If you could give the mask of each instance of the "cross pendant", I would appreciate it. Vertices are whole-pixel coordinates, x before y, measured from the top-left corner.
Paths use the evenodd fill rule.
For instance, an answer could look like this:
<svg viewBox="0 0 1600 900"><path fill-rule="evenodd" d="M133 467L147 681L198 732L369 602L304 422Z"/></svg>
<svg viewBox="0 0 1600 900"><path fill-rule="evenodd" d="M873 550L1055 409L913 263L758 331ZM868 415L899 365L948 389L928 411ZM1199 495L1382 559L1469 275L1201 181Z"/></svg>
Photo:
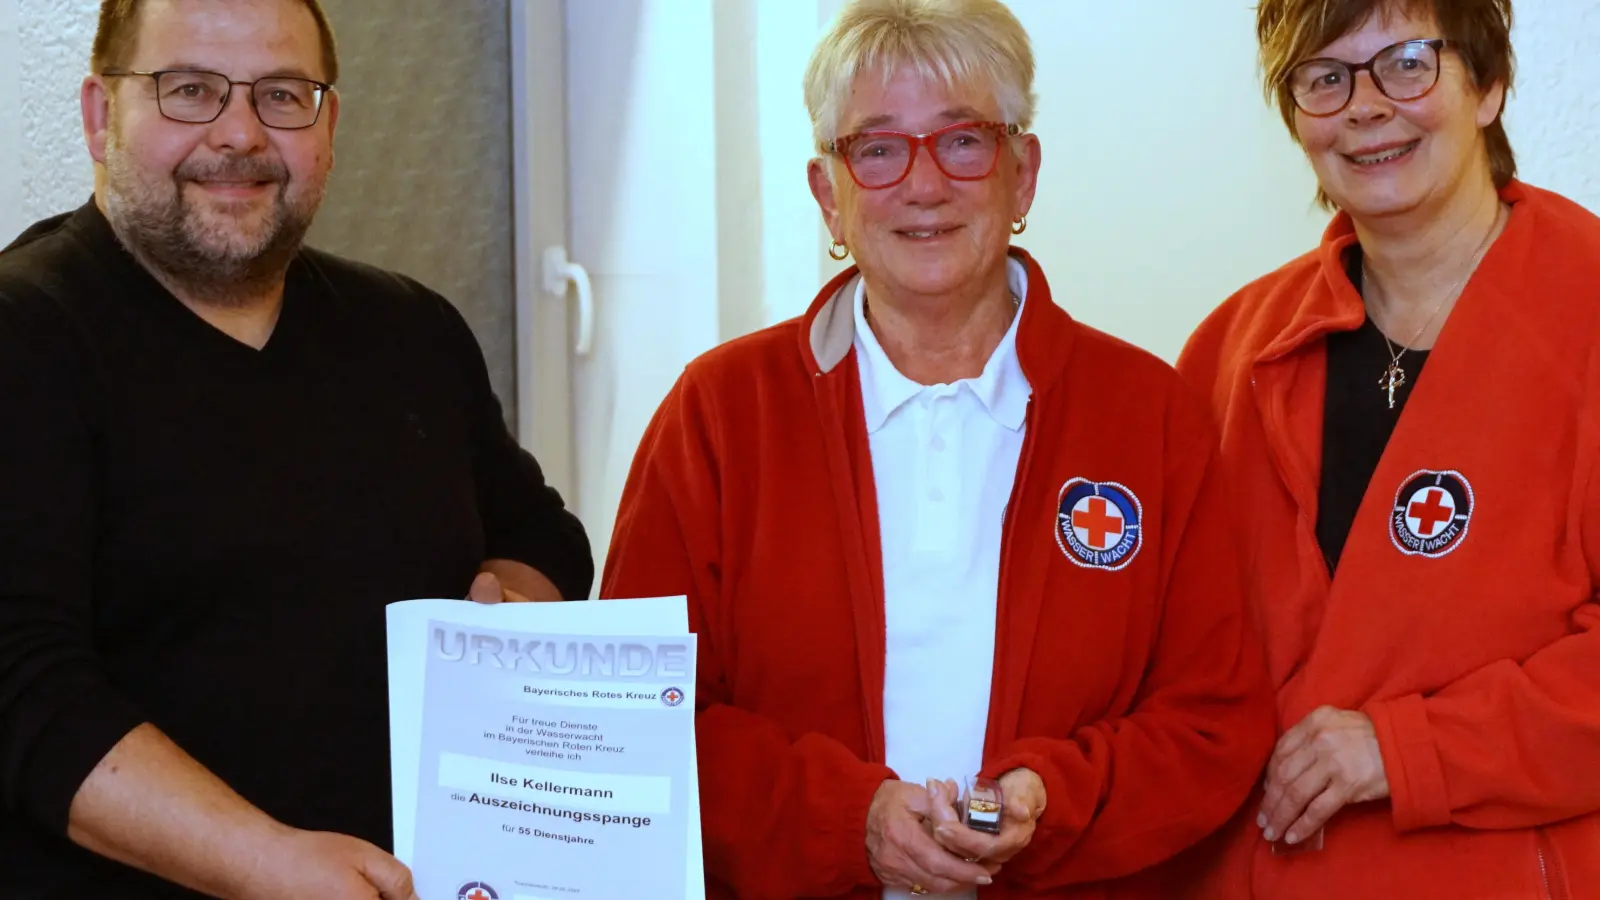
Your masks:
<svg viewBox="0 0 1600 900"><path fill-rule="evenodd" d="M1405 371L1392 361L1383 378L1380 379L1380 387L1386 390L1389 410L1395 408L1395 391L1406 383Z"/></svg>

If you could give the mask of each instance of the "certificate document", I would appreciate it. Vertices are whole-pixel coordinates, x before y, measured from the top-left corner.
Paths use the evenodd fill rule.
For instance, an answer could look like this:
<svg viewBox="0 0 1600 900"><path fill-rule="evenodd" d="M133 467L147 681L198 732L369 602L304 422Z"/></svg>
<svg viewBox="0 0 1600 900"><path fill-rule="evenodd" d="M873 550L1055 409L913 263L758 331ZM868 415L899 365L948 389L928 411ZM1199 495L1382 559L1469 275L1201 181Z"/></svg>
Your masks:
<svg viewBox="0 0 1600 900"><path fill-rule="evenodd" d="M391 681L397 856L412 868L420 900L553 900L557 898L701 898L703 893L694 739L695 638L688 631L680 600L479 605L458 601L411 601L390 607Z"/></svg>

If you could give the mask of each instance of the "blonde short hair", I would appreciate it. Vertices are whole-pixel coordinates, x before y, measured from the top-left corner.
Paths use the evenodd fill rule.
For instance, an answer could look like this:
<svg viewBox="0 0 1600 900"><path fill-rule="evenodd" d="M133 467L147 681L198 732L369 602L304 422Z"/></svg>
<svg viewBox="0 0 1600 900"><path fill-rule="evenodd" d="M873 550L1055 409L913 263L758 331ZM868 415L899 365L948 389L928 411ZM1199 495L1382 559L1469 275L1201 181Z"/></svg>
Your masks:
<svg viewBox="0 0 1600 900"><path fill-rule="evenodd" d="M805 74L804 95L818 145L836 138L843 109L858 76L872 72L888 82L901 67L910 66L923 76L950 85L975 82L991 84L1004 120L1026 130L1031 126L1036 102L1033 90L1035 66L1029 37L1013 13L999 0L851 0L841 11L815 48Z"/></svg>

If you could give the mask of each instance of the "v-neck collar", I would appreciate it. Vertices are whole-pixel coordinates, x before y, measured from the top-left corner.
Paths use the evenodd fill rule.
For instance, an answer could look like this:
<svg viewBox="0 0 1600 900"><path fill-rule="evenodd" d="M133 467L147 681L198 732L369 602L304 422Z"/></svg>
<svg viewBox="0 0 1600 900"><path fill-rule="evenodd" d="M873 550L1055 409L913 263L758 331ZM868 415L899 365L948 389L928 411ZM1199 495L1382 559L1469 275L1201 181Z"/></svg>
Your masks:
<svg viewBox="0 0 1600 900"><path fill-rule="evenodd" d="M293 343L305 313L306 294L312 289L313 283L309 266L301 255L296 255L286 273L282 302L273 331L264 345L258 349L228 334L206 320L166 288L125 246L92 197L74 216L78 236L88 244L95 256L120 272L125 288L124 297L132 302L149 302L159 307L174 326L188 331L198 340L243 360L271 360L283 355Z"/></svg>
<svg viewBox="0 0 1600 900"><path fill-rule="evenodd" d="M1287 323L1250 362L1251 382L1267 431L1267 445L1284 484L1307 522L1316 523L1319 509L1326 382L1326 337L1333 332L1355 332L1366 320L1364 302L1348 275L1346 254L1357 241L1348 213L1339 213L1328 227L1316 255L1318 270ZM1527 298L1507 295L1502 285L1518 283L1529 252L1537 211L1516 182L1501 191L1501 198L1512 205L1511 217L1468 281L1428 355L1426 377L1418 376L1381 452L1341 555L1341 571L1349 559L1371 551L1362 525L1386 502L1381 486L1393 481L1395 468L1415 454L1417 435L1431 435L1433 444L1450 431L1454 407L1435 401L1435 395L1459 392L1463 383L1475 379L1477 360L1472 347L1484 335L1517 319L1506 312ZM1313 523L1306 537L1315 542Z"/></svg>

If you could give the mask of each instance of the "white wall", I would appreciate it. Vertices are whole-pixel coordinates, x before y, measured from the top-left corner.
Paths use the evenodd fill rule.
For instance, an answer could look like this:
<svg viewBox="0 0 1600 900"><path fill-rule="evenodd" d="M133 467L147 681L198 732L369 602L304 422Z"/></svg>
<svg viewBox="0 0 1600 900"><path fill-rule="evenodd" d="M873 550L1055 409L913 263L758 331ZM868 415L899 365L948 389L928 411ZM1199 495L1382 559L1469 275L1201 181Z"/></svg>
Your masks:
<svg viewBox="0 0 1600 900"><path fill-rule="evenodd" d="M1226 3L1156 0L1133 4L1092 4L1078 0L1008 0L1036 41L1045 165L1038 204L1027 234L1017 241L1045 260L1062 302L1077 315L1168 355L1202 306L1296 248L1321 217L1302 202L1309 175L1255 87L1249 0ZM799 82L812 42L843 0L579 0L570 6L629 30L629 12L684 5L750 21L753 40L733 66L720 59L712 83L724 110L757 112L747 122L703 121L724 142L743 127L757 170L712 227L756 244L761 262L739 296L723 297L718 306L746 306L718 312L721 339L799 312L832 265L803 175L811 143ZM89 0L0 0L0 243L37 218L71 208L86 199L93 181L78 125L77 86L87 65L97 4ZM1506 117L1526 178L1600 210L1600 63L1600 0L1519 0L1515 40L1520 59L1519 85ZM1106 62L1197 52L1205 78L1169 79L1167 67L1153 69L1163 89L1176 88L1201 105L1185 108L1152 100L1149 89L1112 94L1097 87ZM669 53L656 78L684 97L695 64L729 52L708 34ZM710 28L706 12L694 12L679 29Z"/></svg>
<svg viewBox="0 0 1600 900"><path fill-rule="evenodd" d="M719 131L718 102L738 106L736 97L719 96L714 77L715 28L712 0L570 0L567 4L568 176L571 257L589 270L595 301L595 341L592 355L574 363L577 507L599 556L604 551L627 470L647 421L686 362L721 339L722 309L719 272L718 146L732 144L739 129L730 122L727 135ZM730 183L751 182L749 166L729 171ZM723 220L738 212L722 208ZM761 325L747 315L738 320Z"/></svg>
<svg viewBox="0 0 1600 900"><path fill-rule="evenodd" d="M19 20L16 0L0 0L0 246L4 246L24 225L22 207L20 173L24 148L23 132L20 119L20 94L19 87L21 68L18 28Z"/></svg>
<svg viewBox="0 0 1600 900"><path fill-rule="evenodd" d="M1191 0L1156 0L1135 4L1060 3L1055 0L1011 0L1010 4L1034 40L1039 104L1035 131L1041 138L1045 163L1028 230L1014 241L1040 259L1057 301L1079 319L1173 359L1199 318L1238 286L1312 245L1326 218L1311 212L1315 181L1282 131L1281 120L1262 102L1253 77L1253 11L1245 4L1196 3Z"/></svg>
<svg viewBox="0 0 1600 900"><path fill-rule="evenodd" d="M82 136L78 88L88 67L98 4L87 0L0 0L0 103L0 147L0 200L14 198L12 202L0 204L0 243L9 242L22 228L38 219L75 208L87 200L93 188L92 166ZM4 165L8 142L17 164Z"/></svg>
<svg viewBox="0 0 1600 900"><path fill-rule="evenodd" d="M838 269L826 254L827 237L806 179L807 164L814 154L811 128L804 104L802 77L815 39L831 14L827 0L763 0L755 4L758 112L754 135L761 163L762 239L760 262L764 276L761 306L765 325L802 313L825 279Z"/></svg>
<svg viewBox="0 0 1600 900"><path fill-rule="evenodd" d="M579 506L602 555L632 453L652 411L686 362L716 343L801 313L838 264L826 258L826 239L804 172L813 151L800 80L815 41L844 0L568 0L569 155L574 258L592 268L599 316L596 356L577 366ZM1028 231L1016 241L1042 260L1057 300L1078 318L1172 359L1199 320L1233 290L1316 244L1328 217L1313 205L1314 176L1257 84L1252 4L1157 0L1134 4L1090 4L1073 0L1008 0L1034 39L1044 170ZM1600 158L1600 65L1579 49L1600 43L1596 0L1524 0L1517 36L1526 77L1509 117L1529 177L1600 209L1593 159Z"/></svg>
<svg viewBox="0 0 1600 900"><path fill-rule="evenodd" d="M632 453L655 405L688 360L713 345L802 312L824 280L842 266L826 258L826 237L804 176L813 145L801 90L802 73L815 41L844 0L568 0L571 210L575 258L597 270L597 357L578 366L579 507L602 555ZM1078 0L1007 0L1034 39L1044 168L1028 231L1015 241L1041 260L1058 301L1080 319L1172 359L1199 320L1235 289L1315 245L1328 219L1313 203L1315 178L1258 85L1252 3L1152 0L1134 4L1092 4ZM1524 79L1508 118L1528 178L1600 208L1600 63L1582 48L1600 45L1598 0L1521 0L1517 33Z"/></svg>
<svg viewBox="0 0 1600 900"><path fill-rule="evenodd" d="M1520 178L1567 195L1600 213L1600 52L1600 0L1518 0L1513 40L1519 59L1518 86L1507 110L1506 121L1512 144L1518 154Z"/></svg>
<svg viewBox="0 0 1600 900"><path fill-rule="evenodd" d="M1077 318L1172 359L1199 320L1233 290L1314 245L1328 217L1312 203L1315 179L1275 110L1264 101L1255 67L1254 4L1246 0L1225 3L1164 0L1112 4L1062 0L1006 0L1031 35L1037 62L1038 113L1035 128L1044 149L1040 186L1027 232L1014 240L1041 260L1056 300ZM1522 66L1506 119L1526 180L1568 194L1600 213L1600 56L1600 0L1519 0L1514 38ZM791 32L773 52L788 56L803 37ZM770 298L774 311L797 312L792 296ZM824 16L832 16L844 0L818 0ZM799 169L788 176L804 188Z"/></svg>

